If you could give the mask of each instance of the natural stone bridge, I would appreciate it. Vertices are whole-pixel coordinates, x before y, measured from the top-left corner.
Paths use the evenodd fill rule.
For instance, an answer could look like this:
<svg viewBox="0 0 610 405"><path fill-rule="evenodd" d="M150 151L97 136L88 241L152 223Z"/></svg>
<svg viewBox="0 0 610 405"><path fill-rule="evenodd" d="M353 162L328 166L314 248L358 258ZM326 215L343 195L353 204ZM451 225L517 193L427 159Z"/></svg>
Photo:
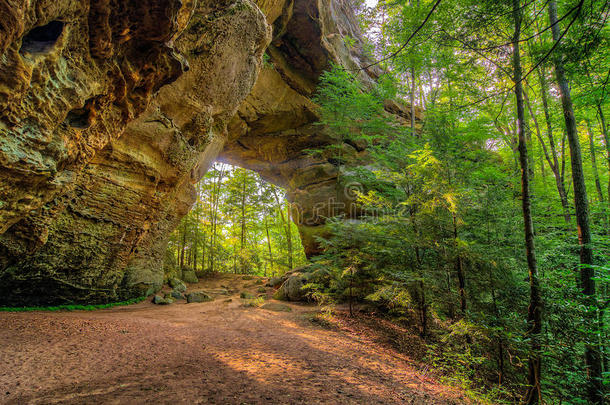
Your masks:
<svg viewBox="0 0 610 405"><path fill-rule="evenodd" d="M163 279L162 262L169 234L193 205L195 185L216 158L258 172L267 180L286 189L290 200L302 208L299 228L308 254L317 253L313 235L323 228L323 217L312 213L333 195L348 208L351 196L337 191L338 167L329 159L311 157L305 150L337 142L319 124L315 105L311 101L320 74L334 62L359 72L360 79L368 83L378 78L377 68L361 69L371 63L363 57L360 31L347 0L133 0L126 1L0 0L0 221L0 304L44 304L77 301L94 303L128 298L158 289ZM342 148L356 155L367 152L347 143ZM355 38L355 45L346 46L344 37Z"/></svg>

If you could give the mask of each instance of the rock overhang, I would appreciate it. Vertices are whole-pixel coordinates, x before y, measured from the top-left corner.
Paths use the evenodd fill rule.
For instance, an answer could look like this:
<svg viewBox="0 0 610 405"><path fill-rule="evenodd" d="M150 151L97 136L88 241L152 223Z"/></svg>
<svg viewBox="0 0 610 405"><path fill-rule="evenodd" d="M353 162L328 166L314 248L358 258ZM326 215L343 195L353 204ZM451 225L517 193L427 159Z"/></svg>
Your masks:
<svg viewBox="0 0 610 405"><path fill-rule="evenodd" d="M369 83L379 76L379 69L370 65L363 51L358 25L347 0L266 0L180 1L165 0L129 1L119 8L111 2L38 1L10 9L0 3L0 14L15 17L17 23L2 26L0 49L5 51L0 66L0 190L2 199L0 233L0 304L15 303L105 302L147 294L159 288L163 278L163 257L169 234L194 202L194 186L216 158L259 172L264 178L287 189L289 198L302 209L295 218L311 217L316 207L337 193L338 166L330 159L314 158L304 150L336 142L319 124L316 107L311 100L319 75L333 63L358 71L361 80ZM316 254L315 234L324 231L322 215L314 221L299 223L307 253ZM37 53L32 63L20 50L25 40L29 44L24 52ZM356 39L346 46L345 35Z"/></svg>

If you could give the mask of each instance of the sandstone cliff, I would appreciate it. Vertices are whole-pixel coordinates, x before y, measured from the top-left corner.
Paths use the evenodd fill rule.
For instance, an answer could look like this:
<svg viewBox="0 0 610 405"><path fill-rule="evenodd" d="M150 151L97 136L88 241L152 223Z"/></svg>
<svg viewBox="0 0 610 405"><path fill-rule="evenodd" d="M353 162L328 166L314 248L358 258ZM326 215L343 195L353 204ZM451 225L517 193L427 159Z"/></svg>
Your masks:
<svg viewBox="0 0 610 405"><path fill-rule="evenodd" d="M374 80L379 72L359 69L365 65L358 27L347 0L150 0L140 1L0 0L0 210L0 304L46 304L78 301L103 302L138 296L157 290L163 280L162 259L169 234L193 203L194 185L216 158L258 171L266 179L287 189L291 199L302 208L300 229L309 253L316 253L311 237L323 223L312 211L337 193L337 168L331 161L312 158L303 150L335 141L318 125L315 105L310 101L320 74L334 62L359 71L362 81ZM344 36L355 38L356 46L345 46ZM364 152L348 144L355 154Z"/></svg>

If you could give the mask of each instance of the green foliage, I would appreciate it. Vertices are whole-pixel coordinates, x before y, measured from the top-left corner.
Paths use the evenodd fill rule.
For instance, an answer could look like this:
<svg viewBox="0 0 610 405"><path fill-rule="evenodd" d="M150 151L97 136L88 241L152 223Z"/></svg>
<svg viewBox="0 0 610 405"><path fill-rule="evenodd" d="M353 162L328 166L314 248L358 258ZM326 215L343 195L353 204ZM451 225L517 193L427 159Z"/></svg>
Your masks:
<svg viewBox="0 0 610 405"><path fill-rule="evenodd" d="M528 335L527 315L530 289L524 246L520 175L511 61L513 26L511 2L463 0L443 0L425 24L421 25L435 1L383 0L373 9L360 0L353 2L362 28L371 40L362 46L378 59L386 54L379 66L386 72L373 83L364 72L333 66L321 76L314 100L320 107L320 132L335 142L308 152L338 167L338 186L358 183L356 218L328 218L328 235L318 240L324 251L313 263L314 276L306 287L311 298L327 307L337 302L365 302L397 321L417 330L428 344L427 360L446 377L474 398L511 403L522 401L533 338L540 340L542 392L546 403L586 403L588 383L583 359L586 347L596 347L605 357L604 379L609 381L610 303L610 142L607 119L609 100L610 35L606 2L557 0L563 39L553 52L561 52L574 100L590 207L597 290L593 300L583 296L578 280L578 239L574 217L570 154L565 134L565 123L552 64L553 43L548 24L548 0L522 1L522 66L525 74L526 140L529 156L535 241L543 312L542 335ZM206 176L195 208L169 244L177 259L184 250L199 258L206 250L208 261L202 269L278 273L286 270L291 244L284 227L285 210L273 194L278 191L239 171L223 173L216 168ZM262 223L269 232L274 259L267 251ZM361 45L359 40L345 36L344 45L350 49ZM244 186L257 191L245 196ZM423 122L414 120L423 110Z"/></svg>
<svg viewBox="0 0 610 405"><path fill-rule="evenodd" d="M445 2L420 36L438 40L417 43L385 63L391 74L380 79L377 85L363 85L355 74L336 66L322 75L316 98L324 127L338 144L311 152L336 159L341 167L343 182L358 182L363 187L357 198L362 215L357 221L329 220L330 236L319 240L325 253L315 259L317 266L327 268L330 281L309 285L315 298L324 302L356 300L371 303L398 321L416 327L429 343L428 361L475 397L495 401L516 402L522 397L531 337L525 333L529 285L524 251L519 178L514 127L515 110L503 93L493 94L510 80L497 66L511 62L497 56L493 64L463 44L475 43L481 48L508 41L485 24L489 15L496 15L510 27L510 10L504 3L457 1ZM580 403L586 398L587 384L582 362L585 342L593 342L607 353L610 246L608 242L608 198L591 193L598 293L596 303L585 302L577 282L578 244L572 223L566 225L555 185L563 181L570 201L569 176L560 172L570 165L565 140L561 135L562 115L556 96L549 92L546 106L542 104L541 92L547 91L537 75L528 78L530 147L533 170L533 208L544 309L542 347L542 387L547 400ZM411 2L379 2L386 24L380 27L385 44L374 39L385 55L394 51L421 20L427 1L418 7ZM574 63L576 94L589 74L582 96L581 120L582 144L587 145L585 119L592 120L608 105L601 78L607 69L585 69ZM401 122L383 108L387 98L410 99L426 109L424 127L412 134L408 122ZM601 124L593 130L593 147L585 150L601 159L608 157ZM525 69L532 68L537 57L549 49L546 35L530 47ZM585 160L586 178L591 191L595 175L606 185L609 170L594 170L590 159ZM366 145L368 156L355 158L345 154L343 143ZM549 166L555 153L561 178L556 181ZM608 60L607 55L591 52L586 57ZM599 322L590 325L591 313ZM551 126L546 129L546 112Z"/></svg>
<svg viewBox="0 0 610 405"><path fill-rule="evenodd" d="M288 217L288 204L284 202L284 191L262 180L258 174L245 169L218 164L213 166L197 186L197 200L191 211L184 218L170 239L168 247L167 271L172 272L170 263L174 262L177 267L193 268L199 274L213 271L267 275L283 274L288 269L304 264L306 260L296 227ZM288 238L288 229L290 233L290 242Z"/></svg>

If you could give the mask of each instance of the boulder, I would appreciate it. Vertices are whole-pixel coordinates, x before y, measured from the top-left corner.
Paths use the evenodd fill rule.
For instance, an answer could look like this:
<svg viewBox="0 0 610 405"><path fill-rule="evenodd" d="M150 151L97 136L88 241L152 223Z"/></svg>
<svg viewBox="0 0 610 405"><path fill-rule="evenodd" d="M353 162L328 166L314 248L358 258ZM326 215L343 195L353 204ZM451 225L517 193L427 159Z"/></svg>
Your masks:
<svg viewBox="0 0 610 405"><path fill-rule="evenodd" d="M185 292L187 288L185 284L180 280L175 278L171 278L169 282L170 287L172 287L174 291L180 292L181 293Z"/></svg>
<svg viewBox="0 0 610 405"><path fill-rule="evenodd" d="M274 295L275 299L291 301L305 301L308 299L307 292L303 287L310 282L311 273L293 273L285 281Z"/></svg>
<svg viewBox="0 0 610 405"><path fill-rule="evenodd" d="M184 269L182 272L182 280L187 283L192 284L198 283L199 281L195 273L196 272L192 270L188 270Z"/></svg>
<svg viewBox="0 0 610 405"><path fill-rule="evenodd" d="M203 291L198 291L196 292L192 292L186 295L187 303L197 303L213 301L215 299Z"/></svg>
<svg viewBox="0 0 610 405"><path fill-rule="evenodd" d="M155 295L152 301L154 303L152 304L161 305L168 305L173 303L173 300L170 298L164 298L158 295Z"/></svg>
<svg viewBox="0 0 610 405"><path fill-rule="evenodd" d="M271 277L266 284L266 286L271 287L276 287L281 286L292 273L287 273L281 276Z"/></svg>
<svg viewBox="0 0 610 405"><path fill-rule="evenodd" d="M167 299L168 298L176 300L181 300L185 299L182 293L178 291L174 290L167 294L165 294L165 298Z"/></svg>

